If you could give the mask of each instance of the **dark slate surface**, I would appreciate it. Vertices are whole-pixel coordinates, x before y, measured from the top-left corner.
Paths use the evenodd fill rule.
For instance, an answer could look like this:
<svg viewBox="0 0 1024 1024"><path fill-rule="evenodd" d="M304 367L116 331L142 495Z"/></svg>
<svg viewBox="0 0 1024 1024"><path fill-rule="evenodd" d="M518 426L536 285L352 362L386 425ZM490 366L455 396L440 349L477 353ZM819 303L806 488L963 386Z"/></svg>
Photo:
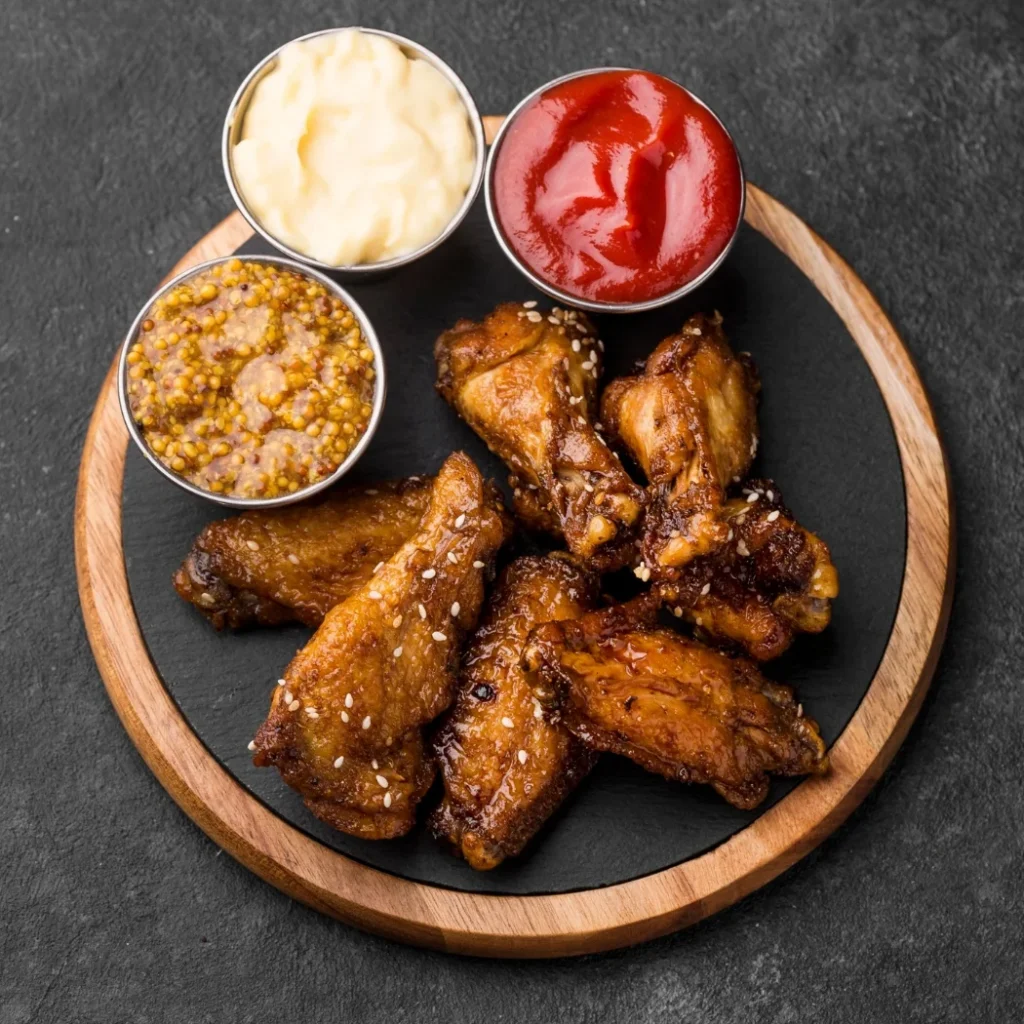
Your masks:
<svg viewBox="0 0 1024 1024"><path fill-rule="evenodd" d="M751 475L772 477L802 521L828 538L842 581L832 626L824 635L799 643L767 671L792 686L831 744L861 702L885 649L901 592L906 530L902 472L891 424L871 373L837 314L788 259L756 232L745 227L725 264L707 285L678 304L640 316L598 318L597 328L606 342L608 378L628 371L695 309L720 310L735 349L752 353L764 386L759 411L761 447ZM363 862L409 879L473 891L528 895L593 888L631 880L691 858L725 841L792 789L796 780L778 780L758 812L739 812L704 787L675 786L619 758L606 757L526 854L484 874L471 870L421 828L399 841L383 843L346 836L317 821L274 771L254 768L246 746L266 713L268 693L308 633L298 628L219 635L172 591L168 580L201 527L225 512L171 484L134 451L126 473L122 522L130 591L147 646L166 685L203 742L239 780L278 813L327 844ZM479 317L507 297L539 299L496 245L480 201L450 240L423 262L372 284L350 286L379 334L389 372L388 399L380 426L358 466L358 478L370 480L434 471L449 452L466 448L489 477L503 481L508 472L434 392L433 337L463 316ZM266 253L266 242L253 240L243 249ZM421 819L438 798L436 791L423 802ZM610 576L604 585L612 590L623 583ZM627 571L627 597L636 582Z"/></svg>
<svg viewBox="0 0 1024 1024"><path fill-rule="evenodd" d="M1024 21L1018 4L959 0L842 4L808 0L513 3L339 2L144 4L118 0L5 0L0 10L0 455L7 486L2 507L0 632L5 680L0 735L0 1021L551 1021L1011 1021L1024 1007L1024 809L1021 508L1024 497L1020 323L1024 288L1024 234L1019 171L1024 139ZM680 77L716 107L741 143L749 176L803 214L859 271L900 327L929 387L947 441L958 498L960 567L950 635L930 697L889 773L847 824L783 878L708 923L637 949L575 961L513 965L424 953L360 934L296 905L221 854L173 805L134 751L101 690L77 610L70 534L80 438L118 337L140 301L185 248L230 209L216 155L221 109L254 59L290 36L341 21L400 29L436 47L465 77L484 110L505 110L528 88L566 69L601 63L639 64Z"/></svg>

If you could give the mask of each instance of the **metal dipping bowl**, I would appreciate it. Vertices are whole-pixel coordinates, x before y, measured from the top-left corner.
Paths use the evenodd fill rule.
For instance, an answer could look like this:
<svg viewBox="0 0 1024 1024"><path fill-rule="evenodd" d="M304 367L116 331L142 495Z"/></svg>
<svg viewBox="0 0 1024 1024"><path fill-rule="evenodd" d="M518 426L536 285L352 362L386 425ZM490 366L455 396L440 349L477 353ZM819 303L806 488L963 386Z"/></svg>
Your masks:
<svg viewBox="0 0 1024 1024"><path fill-rule="evenodd" d="M319 31L302 36L283 45L261 60L246 77L238 89L229 106L222 131L222 162L227 184L237 208L256 232L276 248L298 262L351 279L363 278L409 264L437 248L455 231L470 209L481 187L486 159L486 146L483 123L470 92L456 73L438 56L417 42L387 31L352 26ZM248 206L235 178L232 160L233 149L240 139L247 109L255 88L263 77L274 69L281 51L291 44L341 32L350 30L386 38L397 44L408 57L423 60L439 71L457 92L464 106L474 140L476 153L473 174L464 199L442 232L424 245L410 252L382 261L337 266L324 263L292 248L266 230Z"/></svg>
<svg viewBox="0 0 1024 1024"><path fill-rule="evenodd" d="M221 505L240 509L267 508L291 504L305 499L333 485L348 473L369 445L381 419L386 397L386 374L383 352L372 324L360 306L346 290L329 277L297 262L277 256L246 255L238 258L295 272L318 282L328 289L329 294L345 303L358 323L364 339L374 355L375 379L371 414L365 431L343 462L330 476L291 493L270 498L245 498L216 493L200 487L183 478L163 463L150 449L131 412L128 396L128 353L137 339L141 326L157 301L199 273L219 264L225 264L236 257L230 256L203 262L174 277L149 298L134 320L122 344L118 367L118 394L121 411L129 434L146 459L164 476L188 492Z"/></svg>
<svg viewBox="0 0 1024 1024"><path fill-rule="evenodd" d="M722 129L736 154L740 180L740 204L737 221L729 240L717 258L699 275L676 289L654 298L639 302L611 302L589 299L568 292L546 281L522 261L509 243L498 219L493 191L495 170L502 144L520 112L540 96L554 87L570 80L611 71L637 71L642 69L619 67L597 67L566 74L544 84L525 96L505 119L491 146L485 173L484 193L488 217L496 239L506 256L527 279L539 290L565 306L601 313L634 313L652 309L672 303L696 289L720 267L733 245L742 225L745 206L745 177L739 152L731 135L712 109L689 90L666 76L660 76L683 90L698 104L709 112Z"/></svg>

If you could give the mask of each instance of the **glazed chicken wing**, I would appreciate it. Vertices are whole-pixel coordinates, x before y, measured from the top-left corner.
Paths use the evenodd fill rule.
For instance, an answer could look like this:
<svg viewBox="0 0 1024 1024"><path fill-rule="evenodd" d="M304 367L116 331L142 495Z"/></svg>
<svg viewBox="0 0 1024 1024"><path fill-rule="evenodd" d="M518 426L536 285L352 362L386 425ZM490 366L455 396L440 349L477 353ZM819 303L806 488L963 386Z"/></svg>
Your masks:
<svg viewBox="0 0 1024 1024"><path fill-rule="evenodd" d="M452 842L474 869L486 870L517 854L590 769L596 756L560 725L547 722L520 665L522 647L531 629L540 623L577 617L594 606L598 582L564 555L519 558L505 569L490 599L482 623L464 653L456 703L435 738L434 745L445 785L445 797L431 820L435 834Z"/></svg>
<svg viewBox="0 0 1024 1024"><path fill-rule="evenodd" d="M593 427L601 359L600 344L588 319L575 311L557 311L549 315L510 302L499 306L480 323L463 320L440 336L435 346L438 391L511 469L516 513L532 527L562 535L571 552L602 570L617 568L630 559L634 531L644 496Z"/></svg>
<svg viewBox="0 0 1024 1024"><path fill-rule="evenodd" d="M732 805L748 810L757 806L767 794L770 775L823 774L829 767L824 745L814 721L804 717L789 688L765 680L752 662L730 657L664 629L653 628L648 610L637 614L627 605L566 622L550 623L534 629L524 649L524 664L542 678L536 692L548 713L594 749L624 754L648 770L677 781L709 783Z"/></svg>
<svg viewBox="0 0 1024 1024"><path fill-rule="evenodd" d="M798 632L822 632L831 620L831 602L838 594L838 574L826 543L796 522L773 481L760 479L743 487L744 496L725 503L721 518L729 527L728 542L713 555L697 558L679 570L667 570L655 589L676 615L695 624L701 637L736 645L761 662L782 655Z"/></svg>
<svg viewBox="0 0 1024 1024"><path fill-rule="evenodd" d="M644 563L657 575L658 567L677 567L702 554L709 554L725 543L728 527L718 515L729 485L746 475L757 449L756 395L759 387L754 367L747 357L733 355L721 327L721 316L691 316L680 332L663 340L649 357L641 375L613 380L603 395L601 417L614 442L632 454L649 481L643 544Z"/></svg>
<svg viewBox="0 0 1024 1024"><path fill-rule="evenodd" d="M231 518L211 523L200 534L172 581L178 594L205 615L217 629L298 621L315 629L330 609L371 579L376 565L388 559L415 531L429 502L432 480L414 477L402 481L338 489L318 503L247 511Z"/></svg>
<svg viewBox="0 0 1024 1024"><path fill-rule="evenodd" d="M390 838L406 833L414 823L415 807L431 784L435 770L422 736L422 728L445 709L453 696L462 637L475 627L483 599L485 576L511 528L506 512L498 506L472 460L458 452L447 459L433 486L428 507L417 532L359 589L331 610L312 639L293 659L273 695L269 714L253 741L257 766L276 765L285 781L302 795L311 812L337 829L366 838Z"/></svg>

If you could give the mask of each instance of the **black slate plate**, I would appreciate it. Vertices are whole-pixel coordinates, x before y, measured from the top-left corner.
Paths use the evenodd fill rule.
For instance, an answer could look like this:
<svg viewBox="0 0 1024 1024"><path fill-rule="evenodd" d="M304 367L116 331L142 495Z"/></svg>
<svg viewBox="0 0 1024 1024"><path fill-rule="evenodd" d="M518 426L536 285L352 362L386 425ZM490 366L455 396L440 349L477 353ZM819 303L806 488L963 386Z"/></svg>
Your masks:
<svg viewBox="0 0 1024 1024"><path fill-rule="evenodd" d="M607 379L629 369L693 311L719 309L734 348L752 352L762 377L761 449L753 474L773 477L800 520L827 539L840 572L841 592L827 633L801 638L767 673L792 685L830 744L836 739L864 696L886 646L898 603L904 566L906 523L903 484L896 442L880 392L850 335L829 305L788 259L749 227L744 228L731 255L711 281L681 303L645 315L596 318L607 349ZM132 600L149 652L168 690L201 740L239 782L285 819L327 845L376 868L416 881L471 891L526 895L586 889L624 882L687 860L726 840L792 789L797 781L776 781L767 802L756 812L736 811L706 787L683 787L648 774L623 759L606 756L558 815L543 829L522 857L486 874L474 872L431 839L422 828L401 840L374 843L337 833L314 819L274 770L253 768L246 746L266 712L271 686L309 633L300 627L219 635L172 591L170 576L205 523L226 513L163 480L133 448L126 463L123 500L123 541ZM466 449L486 473L504 482L505 469L433 391L433 340L460 316L480 317L500 300L539 298L496 248L480 202L454 236L432 255L384 280L349 287L376 326L387 360L390 394L378 433L350 479L377 479L435 472L451 450ZM267 252L267 244L257 239L239 252Z"/></svg>

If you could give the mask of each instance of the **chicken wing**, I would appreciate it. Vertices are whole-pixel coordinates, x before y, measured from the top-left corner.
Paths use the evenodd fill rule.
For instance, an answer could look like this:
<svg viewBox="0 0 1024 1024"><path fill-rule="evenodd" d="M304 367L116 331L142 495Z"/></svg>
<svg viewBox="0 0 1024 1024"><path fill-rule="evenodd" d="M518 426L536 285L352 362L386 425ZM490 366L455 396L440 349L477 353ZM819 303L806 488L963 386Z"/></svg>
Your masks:
<svg viewBox="0 0 1024 1024"><path fill-rule="evenodd" d="M531 629L542 622L577 617L595 605L597 580L562 554L545 557L521 557L505 569L490 599L482 623L464 653L456 702L433 742L445 785L445 796L430 822L436 836L451 841L473 868L486 871L518 853L591 768L596 756L564 728L546 721L520 665L522 647Z"/></svg>
<svg viewBox="0 0 1024 1024"><path fill-rule="evenodd" d="M432 480L415 476L407 480L335 490L318 503L249 511L208 525L196 539L190 552L172 579L178 594L197 608L217 629L298 621L315 629L330 609L368 581L378 563L385 561L415 532L430 499Z"/></svg>
<svg viewBox="0 0 1024 1024"><path fill-rule="evenodd" d="M529 526L563 536L570 551L602 571L618 567L631 558L635 525L641 512L643 495L593 426L601 368L601 346L587 317L574 311L555 310L550 316L512 302L500 305L480 323L462 320L439 337L435 347L438 391L511 469L516 512Z"/></svg>
<svg viewBox="0 0 1024 1024"><path fill-rule="evenodd" d="M753 658L764 661L777 657L787 649L798 632L822 632L831 620L831 601L839 594L838 575L826 543L796 522L776 486L770 479L748 482L741 497L724 504L721 518L729 527L728 542L715 554L698 558L678 570L666 570L655 589L676 615L695 624L701 637L737 645Z"/></svg>
<svg viewBox="0 0 1024 1024"><path fill-rule="evenodd" d="M788 687L766 681L751 661L732 658L665 629L653 628L650 606L637 613L628 606L588 614L575 621L544 624L533 630L524 648L524 665L542 679L535 692L552 719L560 722L593 749L623 754L649 770L674 780L711 784L730 804L745 809L755 808L767 794L770 775L822 774L829 764L816 724L804 715Z"/></svg>
<svg viewBox="0 0 1024 1024"><path fill-rule="evenodd" d="M721 327L721 317L701 314L691 317L679 332L663 340L649 357L641 375L613 380L603 394L601 417L614 443L631 453L650 481L642 551L645 565L656 574L659 567L677 567L724 544L729 528L718 515L730 483L737 483L748 470L757 449L756 395L760 387L750 358L733 355Z"/></svg>
<svg viewBox="0 0 1024 1024"><path fill-rule="evenodd" d="M312 813L336 828L366 838L389 838L406 833L414 823L415 807L431 784L435 770L422 737L422 728L445 709L453 697L462 637L475 627L484 595L484 581L496 553L511 533L511 523L471 460L460 452L448 458L434 484L427 509L417 532L359 589L329 611L318 631L290 663L273 695L269 715L254 737L254 764L276 766L286 782L301 794Z"/></svg>

